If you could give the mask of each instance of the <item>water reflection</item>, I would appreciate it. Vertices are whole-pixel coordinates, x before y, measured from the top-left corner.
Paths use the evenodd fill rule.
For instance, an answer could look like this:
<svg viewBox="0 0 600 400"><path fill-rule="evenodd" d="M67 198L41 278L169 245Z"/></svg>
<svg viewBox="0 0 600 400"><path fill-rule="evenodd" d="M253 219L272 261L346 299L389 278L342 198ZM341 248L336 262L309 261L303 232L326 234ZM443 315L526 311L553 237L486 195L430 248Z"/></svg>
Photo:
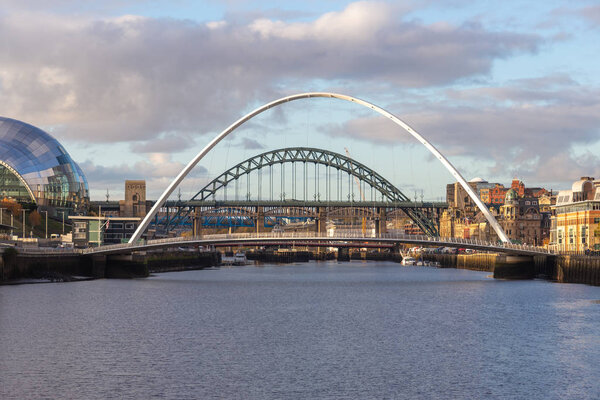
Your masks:
<svg viewBox="0 0 600 400"><path fill-rule="evenodd" d="M494 281L484 272L401 267L392 263L328 263L281 266L245 267L163 274L144 280L124 281L106 280L66 284L32 285L0 288L0 398L274 398L466 398L591 399L600 393L598 360L600 355L600 308L592 302L600 297L600 288L578 285L561 285L540 281Z"/></svg>

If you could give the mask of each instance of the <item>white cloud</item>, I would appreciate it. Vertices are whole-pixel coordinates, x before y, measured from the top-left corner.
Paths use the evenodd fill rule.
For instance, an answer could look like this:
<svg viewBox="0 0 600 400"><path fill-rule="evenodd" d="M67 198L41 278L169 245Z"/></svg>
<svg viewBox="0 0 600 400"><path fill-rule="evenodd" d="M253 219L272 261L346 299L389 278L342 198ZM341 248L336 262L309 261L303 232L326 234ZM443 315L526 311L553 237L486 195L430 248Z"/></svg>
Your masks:
<svg viewBox="0 0 600 400"><path fill-rule="evenodd" d="M541 39L534 36L509 32L489 32L477 25L424 24L412 21L403 21L403 15L385 3L360 2L349 4L344 10L328 13L304 23L265 19L224 21L209 24L171 19L155 19L132 16L98 19L74 16L17 14L0 17L0 36L12 39L0 42L0 101L4 106L2 113L37 125L58 127L55 133L59 138L95 142L150 140L165 132L204 133L222 128L238 117L249 104L278 97L283 90L303 90L310 81L343 79L388 86L429 86L449 83L461 79L488 74L494 60L519 53L535 51Z"/></svg>
<svg viewBox="0 0 600 400"><path fill-rule="evenodd" d="M406 101L387 108L397 110L396 114L434 144L443 153L451 158L465 157L494 164L489 170L476 172L480 175L497 176L502 174L523 176L534 182L567 182L581 175L598 175L598 158L591 152L581 155L573 151L577 147L588 147L598 145L600 137L600 89L583 86L563 75L532 79L522 79L502 87L483 87L460 91L454 89L450 90L436 102L414 104ZM335 136L346 136L372 143L393 144L408 140L409 136L398 127L382 118L374 117L360 117L342 124L326 128L326 133Z"/></svg>

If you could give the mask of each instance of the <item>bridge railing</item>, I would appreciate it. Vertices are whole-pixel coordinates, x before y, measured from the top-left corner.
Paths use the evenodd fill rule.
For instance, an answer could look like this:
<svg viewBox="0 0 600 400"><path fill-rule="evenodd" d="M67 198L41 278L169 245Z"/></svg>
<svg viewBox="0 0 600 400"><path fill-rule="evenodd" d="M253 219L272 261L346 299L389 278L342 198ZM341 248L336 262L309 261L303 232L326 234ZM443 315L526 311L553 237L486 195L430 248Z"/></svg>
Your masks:
<svg viewBox="0 0 600 400"><path fill-rule="evenodd" d="M182 245L188 242L193 242L217 240L221 241L245 239L320 239L320 238L329 240L362 239L368 240L375 239L381 239L405 241L417 244L431 243L432 246L442 246L446 244L465 245L465 247L474 246L491 250L498 249L508 249L540 254L553 254L550 250L540 247L520 244L506 243L498 243L489 242L478 239L452 238L443 238L424 235L413 235L394 233L384 233L377 235L364 235L360 232L343 232L330 236L326 234L314 232L267 232L265 233L248 233L214 234L199 236L165 238L161 239L143 240L132 244L128 243L117 244L85 249L81 250L83 254L129 248L135 249L171 243Z"/></svg>
<svg viewBox="0 0 600 400"><path fill-rule="evenodd" d="M27 246L23 247L16 247L17 252L24 254L34 254L38 255L51 254L63 254L67 255L72 254L78 254L80 250L71 248L63 248L41 247L32 247Z"/></svg>

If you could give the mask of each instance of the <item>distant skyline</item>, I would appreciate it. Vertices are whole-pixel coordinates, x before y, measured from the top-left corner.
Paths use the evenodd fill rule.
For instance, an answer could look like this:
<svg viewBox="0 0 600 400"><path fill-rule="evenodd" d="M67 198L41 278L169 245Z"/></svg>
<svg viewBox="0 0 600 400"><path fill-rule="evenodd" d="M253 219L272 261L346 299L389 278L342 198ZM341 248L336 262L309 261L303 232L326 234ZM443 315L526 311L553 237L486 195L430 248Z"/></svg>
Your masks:
<svg viewBox="0 0 600 400"><path fill-rule="evenodd" d="M399 116L435 144L470 179L476 176L508 184L515 175L529 185L561 190L583 175L600 177L600 56L600 5L595 1L507 1L503 2L443 1L249 1L245 0L107 1L56 0L52 2L3 0L0 13L0 115L25 121L49 132L61 142L86 173L94 199L102 199L108 187L114 200L121 197L124 179L147 179L148 198L155 198L187 162L218 132L254 107L289 94L310 91L334 91L366 99ZM231 164L272 148L309 142L341 153L348 146L354 156L408 191L424 189L428 198L440 198L451 179L398 129L372 113L322 101L308 105L301 103L282 107L248 125L225 144L214 159L207 158L182 188L185 197Z"/></svg>

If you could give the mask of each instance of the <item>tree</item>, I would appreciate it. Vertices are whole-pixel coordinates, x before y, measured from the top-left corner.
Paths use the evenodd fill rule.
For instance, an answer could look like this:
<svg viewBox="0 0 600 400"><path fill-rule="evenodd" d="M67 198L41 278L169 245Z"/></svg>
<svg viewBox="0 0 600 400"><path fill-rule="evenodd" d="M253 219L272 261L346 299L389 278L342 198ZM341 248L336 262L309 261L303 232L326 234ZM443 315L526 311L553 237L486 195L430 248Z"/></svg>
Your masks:
<svg viewBox="0 0 600 400"><path fill-rule="evenodd" d="M15 201L10 201L12 200L5 199L0 203L0 207L5 208L13 215L17 216L21 213L22 207L20 204Z"/></svg>
<svg viewBox="0 0 600 400"><path fill-rule="evenodd" d="M29 222L32 227L36 227L36 226L40 225L41 221L42 218L40 213L35 210L31 212L29 216Z"/></svg>

